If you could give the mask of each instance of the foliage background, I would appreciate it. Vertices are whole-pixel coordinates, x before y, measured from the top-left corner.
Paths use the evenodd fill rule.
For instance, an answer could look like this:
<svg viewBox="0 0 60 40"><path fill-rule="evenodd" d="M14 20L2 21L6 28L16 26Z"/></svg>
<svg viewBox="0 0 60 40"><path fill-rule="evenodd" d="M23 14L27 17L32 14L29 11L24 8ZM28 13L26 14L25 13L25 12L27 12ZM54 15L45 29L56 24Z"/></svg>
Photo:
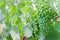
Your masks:
<svg viewBox="0 0 60 40"><path fill-rule="evenodd" d="M32 40L60 40L60 17L59 19L60 15L60 2L59 4L60 1L58 0L0 0L0 40L21 40L25 37L27 38L25 39Z"/></svg>

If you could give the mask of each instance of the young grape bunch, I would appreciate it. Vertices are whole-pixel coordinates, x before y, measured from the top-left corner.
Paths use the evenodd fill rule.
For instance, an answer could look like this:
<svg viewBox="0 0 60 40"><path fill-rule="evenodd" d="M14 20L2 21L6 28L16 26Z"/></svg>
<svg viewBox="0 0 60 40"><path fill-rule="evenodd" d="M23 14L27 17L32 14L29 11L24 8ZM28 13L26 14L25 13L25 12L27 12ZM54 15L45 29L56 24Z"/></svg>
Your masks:
<svg viewBox="0 0 60 40"><path fill-rule="evenodd" d="M44 33L42 34L46 36L48 34L52 28L53 26L54 28L53 22L50 20L56 18L57 14L57 12L52 8L48 2L44 2L46 3L41 3L39 7L36 8L38 9L37 16L32 17L32 19L35 19L31 21L34 22L32 26L33 30L33 36L35 37L40 35L40 33ZM38 5L37 4L37 6L38 6Z"/></svg>

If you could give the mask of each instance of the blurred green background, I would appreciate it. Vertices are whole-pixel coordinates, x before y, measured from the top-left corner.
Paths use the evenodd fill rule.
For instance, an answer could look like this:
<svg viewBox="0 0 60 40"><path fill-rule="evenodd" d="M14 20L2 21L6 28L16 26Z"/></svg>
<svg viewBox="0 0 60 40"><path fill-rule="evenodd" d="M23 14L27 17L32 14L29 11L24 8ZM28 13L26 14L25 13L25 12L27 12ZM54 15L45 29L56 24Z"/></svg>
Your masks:
<svg viewBox="0 0 60 40"><path fill-rule="evenodd" d="M0 40L60 40L60 0L0 0Z"/></svg>

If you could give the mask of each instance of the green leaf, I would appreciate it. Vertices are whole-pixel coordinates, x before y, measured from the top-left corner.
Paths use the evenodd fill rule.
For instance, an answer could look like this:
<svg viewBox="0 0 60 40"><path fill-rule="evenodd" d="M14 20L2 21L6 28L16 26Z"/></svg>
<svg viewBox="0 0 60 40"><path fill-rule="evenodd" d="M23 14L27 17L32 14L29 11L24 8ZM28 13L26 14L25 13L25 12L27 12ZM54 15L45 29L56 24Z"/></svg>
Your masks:
<svg viewBox="0 0 60 40"><path fill-rule="evenodd" d="M58 36L59 35L55 32L50 32L50 34L49 32L45 38L45 40L58 40L58 38L60 35Z"/></svg>
<svg viewBox="0 0 60 40"><path fill-rule="evenodd" d="M55 24L55 28L60 34L60 21L57 21Z"/></svg>
<svg viewBox="0 0 60 40"><path fill-rule="evenodd" d="M8 8L8 11L12 17L17 11L17 10L16 6L11 6L9 10Z"/></svg>
<svg viewBox="0 0 60 40"><path fill-rule="evenodd" d="M29 12L30 6L25 6L21 8L22 13L26 13Z"/></svg>
<svg viewBox="0 0 60 40"><path fill-rule="evenodd" d="M24 3L19 3L18 6L20 8L24 7Z"/></svg>
<svg viewBox="0 0 60 40"><path fill-rule="evenodd" d="M19 33L20 34L20 38L22 38L23 34L23 29L22 31L23 24L21 20L22 19L18 19L17 21Z"/></svg>
<svg viewBox="0 0 60 40"><path fill-rule="evenodd" d="M5 38L8 40L13 40L11 36L12 35L10 35Z"/></svg>
<svg viewBox="0 0 60 40"><path fill-rule="evenodd" d="M28 1L24 1L24 5L26 5L30 6L32 4Z"/></svg>
<svg viewBox="0 0 60 40"><path fill-rule="evenodd" d="M29 38L28 40L38 40L37 37L31 37L33 38Z"/></svg>

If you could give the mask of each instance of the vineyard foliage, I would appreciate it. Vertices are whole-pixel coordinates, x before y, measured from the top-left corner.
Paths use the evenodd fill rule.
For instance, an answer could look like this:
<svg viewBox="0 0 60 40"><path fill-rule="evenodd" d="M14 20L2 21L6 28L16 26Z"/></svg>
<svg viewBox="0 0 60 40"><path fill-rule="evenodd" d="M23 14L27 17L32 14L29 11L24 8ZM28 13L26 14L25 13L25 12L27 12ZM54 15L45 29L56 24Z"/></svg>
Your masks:
<svg viewBox="0 0 60 40"><path fill-rule="evenodd" d="M59 4L60 1L58 0L0 0L0 40L24 40L24 38L27 40L60 40L60 2Z"/></svg>

